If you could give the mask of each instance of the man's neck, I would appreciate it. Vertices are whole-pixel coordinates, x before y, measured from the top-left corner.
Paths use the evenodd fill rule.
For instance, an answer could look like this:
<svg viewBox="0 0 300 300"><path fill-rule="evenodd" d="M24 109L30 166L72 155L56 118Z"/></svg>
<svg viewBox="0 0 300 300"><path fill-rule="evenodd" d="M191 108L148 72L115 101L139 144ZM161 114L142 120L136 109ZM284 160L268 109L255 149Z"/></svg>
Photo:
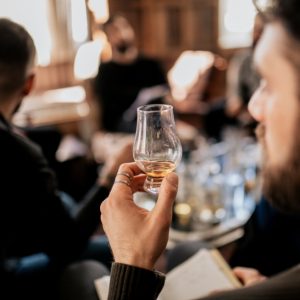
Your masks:
<svg viewBox="0 0 300 300"><path fill-rule="evenodd" d="M0 99L0 114L4 117L7 122L11 122L14 112L15 114L16 108L18 105L19 101L17 99L13 98L14 99L6 99L2 102Z"/></svg>
<svg viewBox="0 0 300 300"><path fill-rule="evenodd" d="M133 62L137 57L138 55L138 51L136 47L131 47L124 53L122 53L122 54L117 51L113 51L112 54L112 60L115 62L122 64L129 64Z"/></svg>

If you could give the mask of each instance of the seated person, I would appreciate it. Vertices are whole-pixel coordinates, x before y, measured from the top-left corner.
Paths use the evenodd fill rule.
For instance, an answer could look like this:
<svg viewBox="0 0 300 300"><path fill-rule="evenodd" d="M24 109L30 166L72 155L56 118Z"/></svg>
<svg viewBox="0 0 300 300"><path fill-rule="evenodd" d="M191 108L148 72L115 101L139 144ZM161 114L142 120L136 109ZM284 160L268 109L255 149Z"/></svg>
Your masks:
<svg viewBox="0 0 300 300"><path fill-rule="evenodd" d="M164 72L158 61L154 59L146 57L138 53L138 50L135 44L135 34L133 29L127 20L123 16L115 15L110 18L103 26L104 31L111 46L112 56L110 61L101 63L94 84L95 95L100 106L101 116L100 129L111 132L132 132L132 126L127 126L126 122L124 123L122 119L124 113L133 103L136 99L140 91L144 88L149 88L154 86L167 84Z"/></svg>
<svg viewBox="0 0 300 300"><path fill-rule="evenodd" d="M36 299L57 298L53 294L55 290L54 286L63 267L73 261L89 257L92 250L91 258L98 259L109 266L111 258L106 239L91 239L99 225L99 205L108 195L111 183L110 179L111 173L116 167L112 164L105 171L106 177L96 182L89 192L75 209L71 211L66 208L56 185L55 175L50 168L39 147L21 134L14 127L11 121L14 114L22 103L23 97L29 93L33 85L34 75L35 47L32 39L26 30L19 25L6 19L0 19L0 134L1 154L0 158L1 172L1 209L0 213L1 231L0 254L1 293L12 299L23 297L30 299Z"/></svg>

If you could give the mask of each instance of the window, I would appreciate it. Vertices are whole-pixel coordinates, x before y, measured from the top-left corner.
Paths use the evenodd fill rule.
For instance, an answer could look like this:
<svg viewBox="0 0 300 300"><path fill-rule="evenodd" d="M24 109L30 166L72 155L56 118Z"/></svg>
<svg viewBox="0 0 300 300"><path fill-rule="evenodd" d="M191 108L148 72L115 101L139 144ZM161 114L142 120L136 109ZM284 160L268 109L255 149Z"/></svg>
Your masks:
<svg viewBox="0 0 300 300"><path fill-rule="evenodd" d="M220 46L223 48L232 48L247 47L251 45L252 39L252 32L256 11L254 6L251 0L219 0L219 37L218 41Z"/></svg>
<svg viewBox="0 0 300 300"><path fill-rule="evenodd" d="M0 17L5 17L10 19L24 26L32 36L36 46L37 50L38 65L47 65L50 63L51 57L52 44L49 25L48 20L48 0L11 0L7 1L3 0L0 0Z"/></svg>
<svg viewBox="0 0 300 300"><path fill-rule="evenodd" d="M24 26L32 36L37 50L37 55L38 65L42 66L46 66L52 63L59 63L73 60L77 48L89 38L87 14L85 0L8 0L0 0L0 17L8 18Z"/></svg>

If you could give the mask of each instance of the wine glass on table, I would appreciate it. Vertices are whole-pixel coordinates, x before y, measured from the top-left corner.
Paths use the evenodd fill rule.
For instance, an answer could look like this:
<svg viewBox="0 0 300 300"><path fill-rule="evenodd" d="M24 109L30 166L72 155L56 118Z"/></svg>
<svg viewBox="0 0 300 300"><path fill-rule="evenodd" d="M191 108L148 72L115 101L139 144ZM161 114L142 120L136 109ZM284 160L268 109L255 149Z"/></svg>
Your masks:
<svg viewBox="0 0 300 300"><path fill-rule="evenodd" d="M169 173L173 171L181 160L182 152L182 147L176 132L173 110L172 105L158 104L151 105L146 105L142 106L137 109L137 124L133 152L134 159L141 170L146 173L147 176L144 185L144 190L153 195L157 195L163 178Z"/></svg>

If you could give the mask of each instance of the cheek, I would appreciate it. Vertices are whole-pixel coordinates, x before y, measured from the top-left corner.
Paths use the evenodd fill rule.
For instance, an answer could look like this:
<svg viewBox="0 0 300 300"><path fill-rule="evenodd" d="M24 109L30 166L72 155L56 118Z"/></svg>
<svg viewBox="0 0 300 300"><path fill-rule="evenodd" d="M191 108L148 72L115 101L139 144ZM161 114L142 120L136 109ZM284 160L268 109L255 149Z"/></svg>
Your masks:
<svg viewBox="0 0 300 300"><path fill-rule="evenodd" d="M298 108L294 106L288 101L278 101L277 102L275 98L274 101L270 101L267 108L268 112L268 116L266 119L266 139L267 149L269 156L270 162L279 165L284 165L289 158L293 147L294 139L295 134L296 130L297 110Z"/></svg>

